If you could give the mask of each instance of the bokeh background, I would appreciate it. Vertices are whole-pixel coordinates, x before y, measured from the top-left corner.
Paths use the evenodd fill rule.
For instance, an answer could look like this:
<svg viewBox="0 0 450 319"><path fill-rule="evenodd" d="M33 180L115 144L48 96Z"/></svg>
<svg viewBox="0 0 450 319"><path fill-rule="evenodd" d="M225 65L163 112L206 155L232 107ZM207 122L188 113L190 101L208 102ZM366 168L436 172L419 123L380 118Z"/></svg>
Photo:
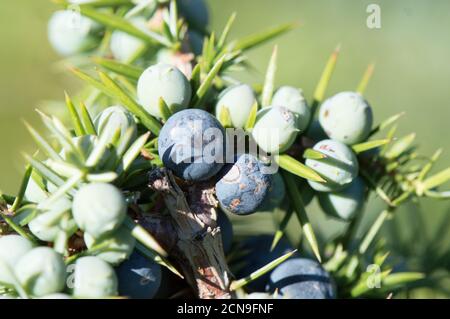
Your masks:
<svg viewBox="0 0 450 319"><path fill-rule="evenodd" d="M261 30L275 24L297 21L300 27L272 43L279 45L279 62L277 85L288 84L303 88L307 96L311 96L327 58L337 44L341 44L341 55L328 94L355 89L367 65L371 62L376 62L376 70L366 94L374 109L376 121L405 110L398 134L415 132L423 153L430 153L440 147L445 149L438 168L450 165L450 137L449 130L450 108L450 44L448 40L450 27L450 1L446 0L376 0L208 0L212 18L212 30L220 30L232 12L239 14L231 36L240 36ZM46 21L55 7L49 0L1 0L0 5L0 188L4 193L15 193L18 187L24 163L21 152L33 152L34 146L25 129L22 119L39 126L34 109L47 100L62 99L64 90L76 91L78 82L58 68L58 57L49 46L46 35ZM448 273L450 269L450 206L448 202L423 201L415 205L410 205L399 211L398 218L385 227L384 233L393 251L404 257L409 269L427 272L433 275L435 287L410 291L410 297L450 297L450 287ZM272 48L270 44L250 52L249 61L256 68L238 77L252 83L261 82ZM366 27L367 6L372 3L380 4L382 23L381 29L370 29ZM374 199L367 209L368 219L381 207ZM317 216L312 221L323 227L333 227L332 223Z"/></svg>

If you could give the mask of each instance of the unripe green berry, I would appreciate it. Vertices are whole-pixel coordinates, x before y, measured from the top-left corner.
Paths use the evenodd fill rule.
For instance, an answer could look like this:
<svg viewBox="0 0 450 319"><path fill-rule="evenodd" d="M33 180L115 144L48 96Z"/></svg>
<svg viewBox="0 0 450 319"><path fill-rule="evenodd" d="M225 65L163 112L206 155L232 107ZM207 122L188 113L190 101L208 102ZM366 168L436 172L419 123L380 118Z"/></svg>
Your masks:
<svg viewBox="0 0 450 319"><path fill-rule="evenodd" d="M74 275L74 287L73 292L74 296L81 298L103 298L116 296L118 292L118 284L117 277L113 268L108 263L97 257L89 256L80 258L76 261Z"/></svg>
<svg viewBox="0 0 450 319"><path fill-rule="evenodd" d="M249 85L245 84L240 84L228 88L220 94L219 99L216 105L215 114L219 119L223 108L225 107L228 109L231 121L232 126L236 128L244 128L250 114L252 107L256 103L256 99L255 94L253 90Z"/></svg>
<svg viewBox="0 0 450 319"><path fill-rule="evenodd" d="M97 35L100 26L90 19L83 16L75 12L66 10L55 12L50 19L48 27L48 34L49 40L54 49L62 56L69 56L86 52L96 47L99 42L99 38Z"/></svg>
<svg viewBox="0 0 450 319"><path fill-rule="evenodd" d="M359 168L357 157L349 147L340 142L332 140L323 140L315 145L313 149L319 151L328 157L316 160L312 159L307 159L305 163L307 166L313 169L323 177L327 183L315 182L308 180L308 182L313 189L320 192L332 192L341 190L350 184L358 174Z"/></svg>
<svg viewBox="0 0 450 319"><path fill-rule="evenodd" d="M342 92L324 101L320 109L319 116L319 121L325 132L330 138L341 142L348 145L362 142L366 140L372 128L373 120L372 110L370 106L359 93L351 92Z"/></svg>
<svg viewBox="0 0 450 319"><path fill-rule="evenodd" d="M64 288L66 275L66 268L61 255L60 255L50 248L46 247L38 247L33 249L20 258L15 268L15 273L18 280L24 289L31 295L39 297L59 292Z"/></svg>
<svg viewBox="0 0 450 319"><path fill-rule="evenodd" d="M116 59L122 62L127 62L131 60L137 53L140 50L146 45L144 41L120 30L116 30L112 32L110 44L111 51L115 59ZM143 17L132 17L129 22L141 31L146 32L147 30L147 20Z"/></svg>
<svg viewBox="0 0 450 319"><path fill-rule="evenodd" d="M88 233L84 233L84 240L89 250L95 246L102 245L101 251L96 256L109 263L113 265L117 265L129 258L135 247L136 241L132 235L129 229L125 227L118 228L118 230L111 234L103 237L100 239L96 239Z"/></svg>
<svg viewBox="0 0 450 319"><path fill-rule="evenodd" d="M55 203L49 211L42 212L31 221L28 225L31 232L38 238L43 241L49 242L53 242L61 231L67 232L69 236L76 231L77 227L70 213L72 203L66 197L62 197L61 199L55 202Z"/></svg>
<svg viewBox="0 0 450 319"><path fill-rule="evenodd" d="M171 110L174 113L186 108L189 104L191 97L191 86L185 75L175 67L167 64L160 63L150 67L143 72L139 79L137 87L137 93L139 101L149 114L159 118L163 117L160 111L160 99L162 98Z"/></svg>
<svg viewBox="0 0 450 319"><path fill-rule="evenodd" d="M74 196L72 211L74 218L78 226L83 230L96 238L100 238L111 233L119 228L124 220L126 215L127 206L124 197L118 188L110 184L102 183L93 183L82 187Z"/></svg>
<svg viewBox="0 0 450 319"><path fill-rule="evenodd" d="M357 177L348 187L339 192L333 193L319 193L318 198L320 205L324 212L331 216L348 221L355 217L363 208L366 188L364 183L361 178Z"/></svg>
<svg viewBox="0 0 450 319"><path fill-rule="evenodd" d="M0 237L0 283L13 285L14 281L13 274L12 272L20 258L30 251L33 247L30 241L18 235L8 235Z"/></svg>
<svg viewBox="0 0 450 319"><path fill-rule="evenodd" d="M279 106L272 106L260 110L257 115L256 123L253 129L252 134L254 139L260 148L269 153L281 153L290 148L294 142L298 134L299 130L297 126L297 115L287 109L287 108Z"/></svg>
<svg viewBox="0 0 450 319"><path fill-rule="evenodd" d="M128 130L132 130L132 139L134 140L137 135L137 127L136 122L131 113L127 111L124 107L120 106L112 106L107 108L97 115L94 121L95 126L99 137L104 131L108 131L109 139L112 139L117 129L120 129L120 137L124 137Z"/></svg>
<svg viewBox="0 0 450 319"><path fill-rule="evenodd" d="M272 105L278 106L282 106L286 108L292 112L298 115L298 130L304 131L307 127L309 123L311 116L311 112L306 100L301 89L296 88L288 86L283 86L277 90L273 97L272 101Z"/></svg>

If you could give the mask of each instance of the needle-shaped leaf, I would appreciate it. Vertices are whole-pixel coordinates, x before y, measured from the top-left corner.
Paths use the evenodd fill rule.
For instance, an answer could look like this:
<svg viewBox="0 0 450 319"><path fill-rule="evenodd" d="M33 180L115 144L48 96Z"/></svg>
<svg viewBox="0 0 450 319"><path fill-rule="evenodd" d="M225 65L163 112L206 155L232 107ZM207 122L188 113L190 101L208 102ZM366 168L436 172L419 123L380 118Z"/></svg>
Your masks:
<svg viewBox="0 0 450 319"><path fill-rule="evenodd" d="M101 66L107 70L112 72L116 74L124 76L134 81L138 81L139 77L140 77L144 70L136 66L130 64L126 64L119 62L115 60L102 58L98 57L92 58L97 64Z"/></svg>
<svg viewBox="0 0 450 319"><path fill-rule="evenodd" d="M383 288L388 290L393 289L397 287L402 286L402 287L407 284L418 281L425 278L425 274L417 272L403 272L399 273L392 273L387 276L383 279L382 284Z"/></svg>
<svg viewBox="0 0 450 319"><path fill-rule="evenodd" d="M51 158L56 160L61 159L60 155L54 149L31 125L26 122L24 122L26 126L32 137L41 149Z"/></svg>
<svg viewBox="0 0 450 319"><path fill-rule="evenodd" d="M68 109L71 120L74 126L74 129L77 136L87 135L86 134L86 133L83 125L79 115L69 95L65 91L65 99L66 105Z"/></svg>
<svg viewBox="0 0 450 319"><path fill-rule="evenodd" d="M201 84L196 93L194 99L194 105L197 106L201 106L205 98L207 93L210 89L213 84L214 80L221 70L225 59L226 57L224 56L215 64L204 80Z"/></svg>
<svg viewBox="0 0 450 319"><path fill-rule="evenodd" d="M401 112L390 117L375 127L371 132L369 136L370 137L392 125L398 121L405 113L406 112Z"/></svg>
<svg viewBox="0 0 450 319"><path fill-rule="evenodd" d="M222 125L224 128L228 128L232 127L231 115L227 106L222 106L221 109L219 116L219 121Z"/></svg>
<svg viewBox="0 0 450 319"><path fill-rule="evenodd" d="M445 183L450 180L450 168L448 168L426 179L423 183L423 189L426 190L431 190Z"/></svg>
<svg viewBox="0 0 450 319"><path fill-rule="evenodd" d="M256 120L258 109L258 102L255 102L250 111L247 121L245 125L245 129L246 131L250 131L253 129L256 122Z"/></svg>
<svg viewBox="0 0 450 319"><path fill-rule="evenodd" d="M35 159L30 156L25 154L25 158L30 164L34 169L36 173L46 180L50 182L59 187L60 186L64 184L64 180L59 176L52 170L43 163Z"/></svg>
<svg viewBox="0 0 450 319"><path fill-rule="evenodd" d="M172 115L172 112L167 104L161 96L159 99L159 105L158 103L159 110L162 116L163 121L167 121Z"/></svg>
<svg viewBox="0 0 450 319"><path fill-rule="evenodd" d="M387 150L384 154L385 157L389 159L393 159L398 157L408 150L414 141L416 137L416 133L412 133L408 135L401 138L392 144Z"/></svg>
<svg viewBox="0 0 450 319"><path fill-rule="evenodd" d="M297 216L303 231L303 235L304 235L312 250L318 261L321 262L322 260L320 253L319 246L313 229L306 212L301 195L296 182L295 181L294 176L286 172L282 172L283 179L284 179L292 207Z"/></svg>
<svg viewBox="0 0 450 319"><path fill-rule="evenodd" d="M373 222L371 226L364 237L359 246L359 250L358 250L361 255L364 255L376 236L379 232L384 223L392 213L388 210L383 210L379 215L374 222Z"/></svg>
<svg viewBox="0 0 450 319"><path fill-rule="evenodd" d="M309 148L305 150L303 156L305 159L309 159L318 160L322 159L327 158L327 155L319 151L315 150L311 148Z"/></svg>
<svg viewBox="0 0 450 319"><path fill-rule="evenodd" d="M275 156L275 159L278 165L283 169L289 172L298 176L312 181L325 183L326 181L316 172L312 169L288 155L284 154Z"/></svg>
<svg viewBox="0 0 450 319"><path fill-rule="evenodd" d="M113 97L119 100L129 111L133 113L141 120L142 124L148 128L153 134L158 135L161 129L161 125L159 121L145 111L145 109L140 105L131 97L116 83L104 72L99 72L99 75L104 85L107 89L107 91L111 92Z"/></svg>
<svg viewBox="0 0 450 319"><path fill-rule="evenodd" d="M266 30L259 33L247 36L237 41L234 46L234 50L239 50L246 51L256 47L273 39L285 33L294 29L298 25L295 23L289 23L287 24L279 25Z"/></svg>
<svg viewBox="0 0 450 319"><path fill-rule="evenodd" d="M377 140L369 141L357 144L352 146L353 151L358 154L366 151L374 149L387 144L391 142L391 140L389 139L379 139L381 140Z"/></svg>
<svg viewBox="0 0 450 319"><path fill-rule="evenodd" d="M371 79L372 78L375 67L375 63L371 63L367 68L358 86L357 91L359 93L363 96Z"/></svg>
<svg viewBox="0 0 450 319"><path fill-rule="evenodd" d="M127 171L130 167L133 162L139 155L142 149L145 145L151 133L147 133L136 140L126 152L122 158L122 167L123 171Z"/></svg>
<svg viewBox="0 0 450 319"><path fill-rule="evenodd" d="M105 173L93 174L89 174L86 176L86 180L93 183L111 183L115 181L118 177L118 174L115 172L103 172Z"/></svg>
<svg viewBox="0 0 450 319"><path fill-rule="evenodd" d="M338 58L340 51L340 45L338 45L328 60L324 70L323 71L318 83L314 92L313 101L311 108L311 113L313 117L319 104L324 100L325 94L330 82L332 76L335 70Z"/></svg>
<svg viewBox="0 0 450 319"><path fill-rule="evenodd" d="M253 281L257 279L271 271L276 267L285 261L292 256L298 251L296 250L293 251L288 253L278 258L266 265L254 272L248 276L242 279L237 280L232 282L230 288L231 291L235 291L247 285Z"/></svg>
<svg viewBox="0 0 450 319"><path fill-rule="evenodd" d="M86 134L93 135L97 135L97 133L92 119L89 113L85 104L84 103L80 103L80 108L81 118L83 123L84 129L85 127Z"/></svg>
<svg viewBox="0 0 450 319"><path fill-rule="evenodd" d="M287 211L285 215L279 225L278 228L275 233L274 236L271 246L270 251L273 251L276 247L281 239L284 235L287 226L294 213L293 210L289 209L291 210Z"/></svg>
<svg viewBox="0 0 450 319"><path fill-rule="evenodd" d="M432 156L429 162L426 164L424 166L421 170L420 174L418 178L419 181L423 181L432 168L434 164L440 157L443 151L442 149L438 149Z"/></svg>
<svg viewBox="0 0 450 319"><path fill-rule="evenodd" d="M272 100L273 92L274 92L275 78L277 67L278 46L275 46L273 50L271 58L267 69L264 86L263 85L262 100L262 107L265 107L270 105Z"/></svg>
<svg viewBox="0 0 450 319"><path fill-rule="evenodd" d="M87 5L79 5L80 13L85 16L99 23L104 25L109 28L115 30L119 30L144 41L149 44L159 44L167 47L171 47L171 43L166 38L159 34L155 32L148 30L143 31L141 30L125 19L117 15L106 12L105 11L97 10Z"/></svg>
<svg viewBox="0 0 450 319"><path fill-rule="evenodd" d="M224 47L228 37L229 33L237 15L235 11L230 17L227 22L218 41L217 47L219 51Z"/></svg>
<svg viewBox="0 0 450 319"><path fill-rule="evenodd" d="M167 257L168 255L166 251L161 246L155 238L146 230L141 225L137 224L128 216L125 220L125 226L131 230L131 233L136 240L146 247L156 252L163 257Z"/></svg>
<svg viewBox="0 0 450 319"><path fill-rule="evenodd" d="M33 170L31 165L27 165L25 171L23 178L22 178L18 194L11 208L11 211L14 212L21 206L29 181L31 177L32 171Z"/></svg>

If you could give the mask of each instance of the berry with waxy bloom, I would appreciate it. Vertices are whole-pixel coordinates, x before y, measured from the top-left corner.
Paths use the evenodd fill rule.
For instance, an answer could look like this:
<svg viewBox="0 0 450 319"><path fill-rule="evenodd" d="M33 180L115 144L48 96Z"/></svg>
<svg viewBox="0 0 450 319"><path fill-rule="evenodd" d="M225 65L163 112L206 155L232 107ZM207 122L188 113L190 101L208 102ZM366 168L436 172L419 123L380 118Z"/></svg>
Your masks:
<svg viewBox="0 0 450 319"><path fill-rule="evenodd" d="M58 293L64 288L66 276L66 267L61 256L52 249L47 247L38 247L31 250L21 257L17 263L14 270L17 279L27 293L33 296L39 297L54 293Z"/></svg>
<svg viewBox="0 0 450 319"><path fill-rule="evenodd" d="M30 251L33 247L30 241L18 235L7 235L0 237L0 281L1 283L13 285L14 283L14 278L13 271L16 265L20 258Z"/></svg>
<svg viewBox="0 0 450 319"><path fill-rule="evenodd" d="M247 215L255 212L264 200L269 190L272 180L272 175L267 174L263 163L258 160L255 156L249 154L245 154L238 157L237 161L233 165L229 165L225 168L226 174L216 183L216 195L222 207L235 214L242 215Z"/></svg>
<svg viewBox="0 0 450 319"><path fill-rule="evenodd" d="M281 153L290 148L294 142L299 132L298 125L298 116L283 106L270 106L262 109L258 112L255 125L252 132L252 136L260 148L266 152L271 153Z"/></svg>
<svg viewBox="0 0 450 319"><path fill-rule="evenodd" d="M74 271L73 292L74 296L81 298L103 298L116 296L118 292L118 282L116 274L113 268L107 263L98 257L92 256L85 257L81 257L76 261Z"/></svg>
<svg viewBox="0 0 450 319"><path fill-rule="evenodd" d="M373 116L371 107L361 94L354 92L342 92L324 101L320 109L319 120L321 125L326 133L330 138L341 142L350 145L362 142L366 140L372 128L373 120Z"/></svg>
<svg viewBox="0 0 450 319"><path fill-rule="evenodd" d="M162 98L173 114L188 107L191 97L191 86L188 80L184 74L174 66L169 64L159 63L148 68L143 72L138 81L137 88L137 95L140 103L148 113L159 118L163 118L160 109L160 100Z"/></svg>
<svg viewBox="0 0 450 319"><path fill-rule="evenodd" d="M320 192L332 192L341 190L350 184L355 179L358 174L359 166L357 158L353 151L346 145L340 142L332 140L323 140L315 145L313 149L324 154L326 157L322 159L307 159L305 163L308 167L312 168L324 178L326 182L316 182L308 180L308 182L313 189Z"/></svg>
<svg viewBox="0 0 450 319"><path fill-rule="evenodd" d="M255 94L253 90L249 85L245 84L240 84L228 88L221 93L218 101L216 105L215 114L218 119L220 116L224 107L228 109L232 126L236 128L244 128L250 114L251 110L253 106L256 102L256 98Z"/></svg>
<svg viewBox="0 0 450 319"><path fill-rule="evenodd" d="M366 187L361 178L358 177L353 180L351 184L339 192L331 193L325 193L323 192L318 194L318 200L323 211L331 216L344 220L349 220L353 218L362 210L364 203Z"/></svg>
<svg viewBox="0 0 450 319"><path fill-rule="evenodd" d="M320 264L312 260L303 258L292 258L294 259L289 259L278 266L273 270L270 276L270 280L267 288L271 292L278 291L280 297L284 297L290 299L335 299L335 290L334 285L330 276L321 266Z"/></svg>
<svg viewBox="0 0 450 319"><path fill-rule="evenodd" d="M110 184L102 183L93 183L84 186L75 194L72 209L73 216L78 226L83 230L96 238L100 238L113 232L119 228L124 220L126 215L127 206L124 197L118 188Z"/></svg>
<svg viewBox="0 0 450 319"><path fill-rule="evenodd" d="M96 254L96 256L109 263L113 265L117 265L129 258L133 251L135 247L136 241L128 228L123 226L113 233L105 236L99 239L94 238L93 236L88 233L84 233L84 240L86 244L89 249L98 245L102 246L101 250Z"/></svg>
<svg viewBox="0 0 450 319"><path fill-rule="evenodd" d="M134 251L129 259L122 263L116 270L118 278L119 288L119 292L121 296L126 296L135 299L151 299L156 295L161 287L162 273L161 266L141 255L138 251Z"/></svg>
<svg viewBox="0 0 450 319"><path fill-rule="evenodd" d="M225 130L216 118L207 112L199 109L190 109L176 113L170 117L161 130L158 140L158 149L159 155L165 167L169 168L179 177L189 181L203 181L208 179L217 174L223 166L225 155Z"/></svg>
<svg viewBox="0 0 450 319"><path fill-rule="evenodd" d="M304 131L307 127L309 123L311 116L311 112L303 93L303 91L294 87L288 86L283 86L276 91L272 99L272 105L285 107L292 112L298 115L298 130Z"/></svg>

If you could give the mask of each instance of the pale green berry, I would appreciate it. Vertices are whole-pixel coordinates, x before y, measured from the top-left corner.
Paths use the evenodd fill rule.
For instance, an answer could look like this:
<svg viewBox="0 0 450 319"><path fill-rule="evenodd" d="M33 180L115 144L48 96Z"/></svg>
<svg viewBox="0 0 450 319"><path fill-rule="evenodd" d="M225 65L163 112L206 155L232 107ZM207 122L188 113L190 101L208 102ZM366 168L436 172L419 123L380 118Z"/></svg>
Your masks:
<svg viewBox="0 0 450 319"><path fill-rule="evenodd" d="M293 87L287 86L283 86L277 90L273 97L272 101L272 105L278 106L282 106L286 108L292 112L298 115L298 129L304 131L307 127L309 123L311 116L311 112L302 90Z"/></svg>
<svg viewBox="0 0 450 319"><path fill-rule="evenodd" d="M114 58L122 62L127 62L134 58L137 53L146 45L144 41L129 34L118 30L114 30L111 36L110 47ZM132 17L129 22L134 26L140 30L144 32L148 31L147 22L144 17Z"/></svg>
<svg viewBox="0 0 450 319"><path fill-rule="evenodd" d="M100 239L96 239L88 233L84 233L84 240L86 244L89 249L101 245L101 251L96 256L109 263L113 265L117 265L129 258L135 247L136 241L132 235L129 229L125 227L122 227L113 233Z"/></svg>
<svg viewBox="0 0 450 319"><path fill-rule="evenodd" d="M326 183L312 181L308 180L308 182L313 189L320 192L331 192L341 190L350 184L358 174L359 166L357 158L353 151L346 145L340 142L332 140L323 140L315 145L313 149L319 151L328 157L316 160L312 159L307 159L305 164L320 174L321 177L325 179Z"/></svg>
<svg viewBox="0 0 450 319"><path fill-rule="evenodd" d="M72 204L70 200L66 197L63 197L55 202L52 206L50 210L42 212L28 224L30 231L38 238L43 241L50 242L54 242L57 236L62 232L64 232L68 235L72 235L77 229L76 224L72 217L70 212Z"/></svg>
<svg viewBox="0 0 450 319"><path fill-rule="evenodd" d="M99 25L92 20L83 16L76 12L66 10L55 12L50 19L48 27L48 34L49 40L54 49L60 54L64 56L69 56L86 52L96 47L99 42L99 38L97 34L99 30Z"/></svg>
<svg viewBox="0 0 450 319"><path fill-rule="evenodd" d="M112 106L107 108L97 115L94 122L98 135L107 134L109 141L113 138L116 131L120 129L120 137L124 137L129 129L132 133L132 140L136 139L137 133L137 125L133 115L129 112L122 106Z"/></svg>
<svg viewBox="0 0 450 319"><path fill-rule="evenodd" d="M118 188L110 184L102 183L94 183L83 186L75 195L73 201L72 212L75 220L77 224L83 231L87 232L93 236L99 238L113 232L120 227L126 216L127 206L124 197Z"/></svg>
<svg viewBox="0 0 450 319"><path fill-rule="evenodd" d="M139 79L137 87L137 95L140 103L146 110L150 114L161 119L162 115L160 109L160 99L162 98L171 110L174 113L186 108L189 104L191 97L191 86L185 75L174 66L160 63L152 66L145 70Z"/></svg>
<svg viewBox="0 0 450 319"><path fill-rule="evenodd" d="M19 282L28 293L34 296L39 297L59 292L65 287L66 268L61 255L60 255L50 248L46 247L39 247L33 249L20 258L15 268L15 273Z"/></svg>
<svg viewBox="0 0 450 319"><path fill-rule="evenodd" d="M260 148L266 152L271 153L282 153L291 147L297 137L299 130L297 127L297 115L287 109L287 108L279 106L273 106L262 109L258 112L255 126L254 127L252 133L254 139Z"/></svg>
<svg viewBox="0 0 450 319"><path fill-rule="evenodd" d="M362 209L364 205L365 193L366 188L364 183L361 178L357 177L348 187L339 192L331 193L319 193L318 198L320 205L324 212L331 216L347 221L355 217Z"/></svg>
<svg viewBox="0 0 450 319"><path fill-rule="evenodd" d="M366 140L372 128L373 120L373 116L371 107L359 93L351 92L342 92L326 100L321 106L319 114L319 121L325 132L330 138L341 142L348 145L362 142Z"/></svg>
<svg viewBox="0 0 450 319"><path fill-rule="evenodd" d="M81 298L103 298L116 296L118 292L118 281L114 270L108 263L97 257L89 256L80 258L76 261L74 273L74 285L73 292L74 296Z"/></svg>
<svg viewBox="0 0 450 319"><path fill-rule="evenodd" d="M220 94L219 99L216 105L215 114L219 119L223 108L225 107L228 109L231 121L232 126L236 128L244 128L245 125L249 117L252 107L256 103L256 99L255 94L253 90L249 85L245 84L240 84L228 88Z"/></svg>
<svg viewBox="0 0 450 319"><path fill-rule="evenodd" d="M14 279L13 270L20 258L30 251L33 247L30 241L18 235L8 235L0 237L0 284L14 285Z"/></svg>

